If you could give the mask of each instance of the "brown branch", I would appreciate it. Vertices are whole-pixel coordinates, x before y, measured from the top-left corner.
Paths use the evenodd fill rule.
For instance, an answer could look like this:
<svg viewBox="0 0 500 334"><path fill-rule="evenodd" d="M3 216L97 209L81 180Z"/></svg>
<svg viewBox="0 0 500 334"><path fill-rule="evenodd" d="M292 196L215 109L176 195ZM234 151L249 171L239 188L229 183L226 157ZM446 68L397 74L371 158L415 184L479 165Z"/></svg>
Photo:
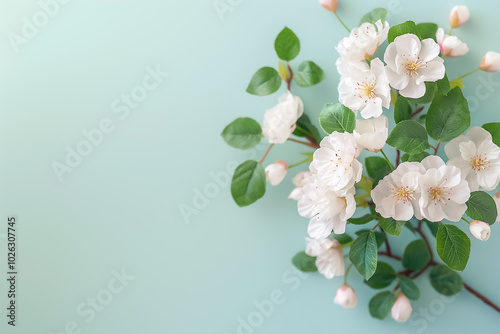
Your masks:
<svg viewBox="0 0 500 334"><path fill-rule="evenodd" d="M288 140L293 142L297 143L313 148L319 148L319 145L317 145L307 142L305 142L291 138L288 138Z"/></svg>
<svg viewBox="0 0 500 334"><path fill-rule="evenodd" d="M411 114L411 116L412 118L419 113L424 109L423 105L422 107L418 108L416 111Z"/></svg>
<svg viewBox="0 0 500 334"><path fill-rule="evenodd" d="M379 250L378 255L383 256L384 256L395 259L399 261L402 261L402 258L396 255L387 253L388 252L380 251Z"/></svg>
<svg viewBox="0 0 500 334"><path fill-rule="evenodd" d="M275 144L271 144L268 148L261 160L260 159L259 164L262 164L265 159L269 153L271 149L274 145Z"/></svg>
<svg viewBox="0 0 500 334"><path fill-rule="evenodd" d="M496 305L486 297L481 294L465 283L464 284L465 289L481 300L486 304L494 309L495 311L500 312L500 307Z"/></svg>
<svg viewBox="0 0 500 334"><path fill-rule="evenodd" d="M397 168L399 166L400 162L400 155L401 153L399 149L397 149L396 152L397 152L396 157L396 162L395 167Z"/></svg>

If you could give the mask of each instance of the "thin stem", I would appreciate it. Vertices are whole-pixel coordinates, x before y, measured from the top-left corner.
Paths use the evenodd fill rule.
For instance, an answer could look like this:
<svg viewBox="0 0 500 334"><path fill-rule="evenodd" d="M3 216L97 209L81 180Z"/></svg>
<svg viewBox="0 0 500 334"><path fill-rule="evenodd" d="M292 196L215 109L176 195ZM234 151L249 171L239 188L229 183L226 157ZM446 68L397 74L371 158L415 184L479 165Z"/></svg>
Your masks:
<svg viewBox="0 0 500 334"><path fill-rule="evenodd" d="M394 167L393 166L386 155L382 149L380 151L389 165L392 171L393 169L394 171Z"/></svg>
<svg viewBox="0 0 500 334"><path fill-rule="evenodd" d="M465 283L464 284L465 289L481 300L486 304L494 309L495 311L500 312L500 307L496 305L486 297L475 290L471 287Z"/></svg>
<svg viewBox="0 0 500 334"><path fill-rule="evenodd" d="M351 32L351 31L341 19L337 13L336 10L334 13L337 18L339 21L350 34Z"/></svg>
<svg viewBox="0 0 500 334"><path fill-rule="evenodd" d="M396 162L395 164L396 168L399 166L400 162L400 155L401 153L399 149L397 149L396 152L397 152L396 157Z"/></svg>
<svg viewBox="0 0 500 334"><path fill-rule="evenodd" d="M458 77L457 79L462 79L470 75L475 73L481 69L479 68L476 69L463 75Z"/></svg>
<svg viewBox="0 0 500 334"><path fill-rule="evenodd" d="M451 26L449 32L448 30L448 35L452 35L451 34L454 28L452 27Z"/></svg>
<svg viewBox="0 0 500 334"><path fill-rule="evenodd" d="M287 88L289 92L290 91L291 81L292 83L293 77L294 75L292 70L288 62L287 61L287 66L289 73L289 77L287 81L286 80L287 84Z"/></svg>
<svg viewBox="0 0 500 334"><path fill-rule="evenodd" d="M467 218L462 217L462 221L463 220L469 224L472 223L466 219Z"/></svg>
<svg viewBox="0 0 500 334"><path fill-rule="evenodd" d="M345 272L344 279L344 284L347 284L347 280L348 274L353 265L354 264L350 263Z"/></svg>
<svg viewBox="0 0 500 334"><path fill-rule="evenodd" d="M293 142L297 143L313 148L319 148L319 145L310 143L311 142L305 142L291 138L288 138L288 140Z"/></svg>
<svg viewBox="0 0 500 334"><path fill-rule="evenodd" d="M370 230L373 231L380 225L378 223Z"/></svg>
<svg viewBox="0 0 500 334"><path fill-rule="evenodd" d="M262 164L265 159L269 153L271 149L274 145L275 144L271 144L268 148L261 160L260 159L259 164Z"/></svg>

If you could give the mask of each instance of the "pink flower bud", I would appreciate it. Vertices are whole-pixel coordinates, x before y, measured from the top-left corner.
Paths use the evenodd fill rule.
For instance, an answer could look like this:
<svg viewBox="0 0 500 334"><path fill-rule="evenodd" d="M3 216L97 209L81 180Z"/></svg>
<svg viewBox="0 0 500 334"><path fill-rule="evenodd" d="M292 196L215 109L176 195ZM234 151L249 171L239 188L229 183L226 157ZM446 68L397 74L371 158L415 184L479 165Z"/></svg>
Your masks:
<svg viewBox="0 0 500 334"><path fill-rule="evenodd" d="M487 241L489 239L491 231L490 226L489 224L482 221L477 220L473 220L469 225L469 230L472 236L476 237L475 238L483 241Z"/></svg>
<svg viewBox="0 0 500 334"><path fill-rule="evenodd" d="M496 72L500 70L500 54L492 51L489 51L484 55L482 60L480 64L480 69L487 72Z"/></svg>
<svg viewBox="0 0 500 334"><path fill-rule="evenodd" d="M266 181L270 182L271 185L275 186L281 183L285 177L287 173L288 167L287 163L284 161L276 161L276 162L272 164L267 166L265 169L266 177Z"/></svg>
<svg viewBox="0 0 500 334"><path fill-rule="evenodd" d="M329 11L334 12L337 10L338 3L337 0L319 0L319 2L325 9Z"/></svg>
<svg viewBox="0 0 500 334"><path fill-rule="evenodd" d="M344 284L340 286L335 295L334 302L336 304L338 304L345 308L352 308L356 306L358 299L354 289L348 285Z"/></svg>
<svg viewBox="0 0 500 334"><path fill-rule="evenodd" d="M391 310L391 315L393 319L399 322L406 322L409 318L411 314L412 310L412 308L409 300L401 291L397 296L396 300Z"/></svg>
<svg viewBox="0 0 500 334"><path fill-rule="evenodd" d="M452 28L456 28L460 27L464 24L466 23L469 18L470 14L468 8L465 6L457 6L453 7L450 13L449 20L450 25Z"/></svg>

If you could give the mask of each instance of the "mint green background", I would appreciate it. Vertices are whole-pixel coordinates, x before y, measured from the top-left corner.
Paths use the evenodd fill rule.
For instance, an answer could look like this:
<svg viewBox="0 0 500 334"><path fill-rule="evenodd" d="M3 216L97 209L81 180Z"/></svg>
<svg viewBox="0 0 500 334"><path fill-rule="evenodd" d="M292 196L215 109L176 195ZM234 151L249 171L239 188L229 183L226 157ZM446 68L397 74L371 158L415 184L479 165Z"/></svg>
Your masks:
<svg viewBox="0 0 500 334"><path fill-rule="evenodd" d="M350 281L360 296L357 308L348 311L331 302L342 278L327 280L317 274L302 276L291 270L290 257L304 248L307 220L298 216L294 202L285 198L292 189L290 174L281 186L268 189L264 199L249 208L239 209L232 201L228 185L216 186L216 195L186 221L180 213L180 204L192 206L197 193L213 183L211 175L250 158L259 159L266 147L242 153L225 145L219 135L225 125L241 114L261 121L265 110L276 104L278 96L256 97L244 93L250 77L261 66L278 66L272 41L285 24L295 31L301 40L302 51L292 65L296 68L301 60L312 60L325 69L328 79L312 89L291 88L304 101L307 112L315 119L324 103L337 101L338 76L333 65L337 56L333 47L346 33L331 13L323 10L316 1L222 0L233 4L221 21L210 0L71 1L16 54L9 45L8 33L20 31L23 17L30 17L40 10L35 0L3 0L0 6L0 162L0 269L6 266L5 241L6 215L17 214L19 221L19 299L18 328L7 327L3 310L0 333L63 333L68 322L75 321L84 333L238 333L238 317L246 318L257 310L254 304L282 291L284 301L252 333L310 333L359 332L388 333L497 332L500 316L466 292L446 302L430 287L426 274L417 280L423 296L413 304L414 317L405 324L371 319L366 306L374 292L363 284L359 275L353 272ZM462 1L471 9L471 20L455 32L472 50L461 58L445 60L450 79L476 67L486 50L500 51L500 38L497 32L499 4L495 1ZM453 1L340 0L339 13L350 27L355 25L364 13L379 5L391 9L391 25L408 19L437 22L445 28ZM495 227L488 243L472 240L471 258L462 278L500 304L498 255L500 237ZM82 129L95 129L103 118L110 118L117 128L60 183L50 165L64 160L67 146L75 147L83 138ZM481 73L466 79L465 95L479 101L472 112L474 125L500 120L498 109L498 85L486 89L483 83L490 79L500 83L500 73L492 76ZM141 83L148 67L159 65L170 76L123 121L111 111L111 102ZM135 278L89 323L74 310L79 304L99 293L122 267ZM291 143L273 149L267 161L282 159L294 164L303 148ZM0 280L0 309L6 309L6 280ZM402 238L410 241L412 237L406 229ZM404 251L392 239L396 253Z"/></svg>

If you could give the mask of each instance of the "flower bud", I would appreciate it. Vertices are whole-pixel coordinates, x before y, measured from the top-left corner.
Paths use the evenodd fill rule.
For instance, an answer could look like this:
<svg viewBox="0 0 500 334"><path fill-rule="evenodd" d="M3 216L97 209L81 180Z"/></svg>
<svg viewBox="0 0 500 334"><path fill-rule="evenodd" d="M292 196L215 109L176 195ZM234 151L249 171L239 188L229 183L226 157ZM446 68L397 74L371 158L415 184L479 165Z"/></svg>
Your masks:
<svg viewBox="0 0 500 334"><path fill-rule="evenodd" d="M449 21L450 25L452 28L456 28L460 27L464 24L466 23L469 18L470 14L468 8L465 6L456 6L452 8L452 9L449 16Z"/></svg>
<svg viewBox="0 0 500 334"><path fill-rule="evenodd" d="M498 216L497 214L496 222L500 221L500 192L497 192L493 197L494 200L496 204L497 212Z"/></svg>
<svg viewBox="0 0 500 334"><path fill-rule="evenodd" d="M356 127L353 133L353 135L358 145L364 147L367 151L377 152L381 150L384 146L388 137L388 118L382 115L376 118L364 120L356 120Z"/></svg>
<svg viewBox="0 0 500 334"><path fill-rule="evenodd" d="M266 181L270 182L271 185L275 186L281 183L285 177L287 173L288 167L287 163L284 161L276 161L276 162L272 164L267 166L265 169L266 177Z"/></svg>
<svg viewBox="0 0 500 334"><path fill-rule="evenodd" d="M393 319L399 322L406 322L409 318L411 314L412 310L412 308L409 300L401 291L397 296L396 300L391 310L391 315Z"/></svg>
<svg viewBox="0 0 500 334"><path fill-rule="evenodd" d="M480 69L487 72L496 72L500 70L500 54L492 51L489 51L484 55L480 64Z"/></svg>
<svg viewBox="0 0 500 334"><path fill-rule="evenodd" d="M445 33L443 29L439 28L436 34L436 39L440 47L441 52L443 57L448 57L452 58L459 57L467 53L469 50L468 46L460 40L455 36L451 36Z"/></svg>
<svg viewBox="0 0 500 334"><path fill-rule="evenodd" d="M335 295L334 302L334 303L339 305L345 308L352 308L356 306L358 299L354 289L348 285L344 284L339 287Z"/></svg>
<svg viewBox="0 0 500 334"><path fill-rule="evenodd" d="M491 231L490 226L489 224L482 221L477 220L473 220L469 225L469 230L472 236L476 237L475 238L483 241L487 241L489 239Z"/></svg>
<svg viewBox="0 0 500 334"><path fill-rule="evenodd" d="M335 12L337 9L338 4L337 0L319 0L319 3L327 10L331 12Z"/></svg>

